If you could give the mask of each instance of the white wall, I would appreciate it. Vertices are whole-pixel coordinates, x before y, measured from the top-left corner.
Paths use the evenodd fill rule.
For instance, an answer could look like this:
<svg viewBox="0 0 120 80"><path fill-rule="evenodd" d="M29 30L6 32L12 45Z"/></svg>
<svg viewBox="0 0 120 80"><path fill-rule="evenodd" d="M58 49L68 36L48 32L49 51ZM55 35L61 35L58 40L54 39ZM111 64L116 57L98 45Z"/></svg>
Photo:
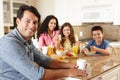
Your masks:
<svg viewBox="0 0 120 80"><path fill-rule="evenodd" d="M36 5L36 1L34 0L28 0L28 4L34 6Z"/></svg>
<svg viewBox="0 0 120 80"><path fill-rule="evenodd" d="M120 0L114 0L113 4L114 2L113 6L114 10L114 23L112 24L116 25L120 25Z"/></svg>
<svg viewBox="0 0 120 80"><path fill-rule="evenodd" d="M39 11L41 15L41 21L43 21L47 15L49 15L54 14L54 12L55 8L54 10L55 3L54 5L55 0L36 0L36 7Z"/></svg>
<svg viewBox="0 0 120 80"><path fill-rule="evenodd" d="M48 0L36 0L36 6L40 12L42 17L42 21L47 15L51 15L51 14L56 16L58 19L60 25L61 25L65 22L69 22L73 25L80 25L81 23L81 0L50 0L48 3Z"/></svg>

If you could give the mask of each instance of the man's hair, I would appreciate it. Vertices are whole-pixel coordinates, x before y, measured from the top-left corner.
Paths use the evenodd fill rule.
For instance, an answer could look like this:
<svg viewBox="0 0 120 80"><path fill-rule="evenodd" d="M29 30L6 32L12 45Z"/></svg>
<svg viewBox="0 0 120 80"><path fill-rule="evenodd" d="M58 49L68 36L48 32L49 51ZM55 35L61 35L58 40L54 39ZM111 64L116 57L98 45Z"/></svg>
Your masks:
<svg viewBox="0 0 120 80"><path fill-rule="evenodd" d="M21 5L23 6L20 6L19 10L17 12L17 18L21 19L23 17L24 13L26 10L32 12L38 19L38 23L40 20L41 16L38 11L35 7L26 5Z"/></svg>
<svg viewBox="0 0 120 80"><path fill-rule="evenodd" d="M93 28L92 26L91 33L94 31L99 30L103 33L103 28L100 26L94 26Z"/></svg>

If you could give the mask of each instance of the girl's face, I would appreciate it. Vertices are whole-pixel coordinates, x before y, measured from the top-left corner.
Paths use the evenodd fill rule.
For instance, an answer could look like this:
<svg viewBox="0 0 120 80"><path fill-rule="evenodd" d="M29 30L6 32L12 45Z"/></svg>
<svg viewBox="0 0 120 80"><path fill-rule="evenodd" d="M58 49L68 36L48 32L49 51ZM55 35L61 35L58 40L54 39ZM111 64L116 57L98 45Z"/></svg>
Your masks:
<svg viewBox="0 0 120 80"><path fill-rule="evenodd" d="M51 32L52 31L55 29L56 25L56 19L51 19L48 24L48 28Z"/></svg>
<svg viewBox="0 0 120 80"><path fill-rule="evenodd" d="M103 37L103 33L99 30L95 30L97 31L93 31L92 34L94 40L98 42L98 41L102 41Z"/></svg>
<svg viewBox="0 0 120 80"><path fill-rule="evenodd" d="M69 37L70 33L70 28L67 26L66 25L63 29L63 34L67 39Z"/></svg>

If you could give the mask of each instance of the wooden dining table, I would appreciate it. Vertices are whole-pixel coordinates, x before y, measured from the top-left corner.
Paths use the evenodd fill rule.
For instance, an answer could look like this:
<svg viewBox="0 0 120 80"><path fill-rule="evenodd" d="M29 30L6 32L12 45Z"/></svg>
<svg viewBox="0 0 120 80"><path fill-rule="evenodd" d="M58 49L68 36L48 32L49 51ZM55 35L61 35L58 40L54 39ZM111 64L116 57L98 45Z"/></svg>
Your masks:
<svg viewBox="0 0 120 80"><path fill-rule="evenodd" d="M87 63L86 71L88 72L88 76L87 77L77 76L79 77L75 77L80 80L100 80L98 79L93 79L101 75L102 74L103 74L109 71L110 70L111 70L119 66L120 66L120 58L119 60L120 57L116 56L118 55L114 56L113 55L111 56L99 55L95 54L97 55L87 56L79 54L77 57L67 57L60 60L62 61L74 63L77 63L75 62L79 59L85 59ZM59 79L62 80L66 80L64 79ZM99 79L102 80L106 80L104 79Z"/></svg>

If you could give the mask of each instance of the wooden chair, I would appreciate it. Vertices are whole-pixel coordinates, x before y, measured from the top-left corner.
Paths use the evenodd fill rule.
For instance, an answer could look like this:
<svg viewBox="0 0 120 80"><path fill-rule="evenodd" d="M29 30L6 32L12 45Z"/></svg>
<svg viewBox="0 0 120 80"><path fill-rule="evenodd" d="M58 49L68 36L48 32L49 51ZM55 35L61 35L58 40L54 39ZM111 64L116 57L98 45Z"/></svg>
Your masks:
<svg viewBox="0 0 120 80"><path fill-rule="evenodd" d="M110 45L110 55L117 55L117 51L114 47Z"/></svg>

